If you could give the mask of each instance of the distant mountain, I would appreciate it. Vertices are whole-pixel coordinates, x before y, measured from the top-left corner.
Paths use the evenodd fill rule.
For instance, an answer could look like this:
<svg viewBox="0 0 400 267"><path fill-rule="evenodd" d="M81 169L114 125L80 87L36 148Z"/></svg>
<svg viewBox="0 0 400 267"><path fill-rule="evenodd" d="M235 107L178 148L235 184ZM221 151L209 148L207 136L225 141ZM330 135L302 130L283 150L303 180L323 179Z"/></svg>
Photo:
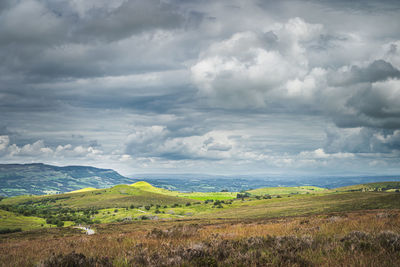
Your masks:
<svg viewBox="0 0 400 267"><path fill-rule="evenodd" d="M29 194L39 195L57 193L67 192L87 187L104 188L110 187L119 184L130 184L136 181L123 176L111 169L102 169L86 166L71 166L61 167L37 163L32 164L0 164L0 195L7 196L13 196Z"/></svg>

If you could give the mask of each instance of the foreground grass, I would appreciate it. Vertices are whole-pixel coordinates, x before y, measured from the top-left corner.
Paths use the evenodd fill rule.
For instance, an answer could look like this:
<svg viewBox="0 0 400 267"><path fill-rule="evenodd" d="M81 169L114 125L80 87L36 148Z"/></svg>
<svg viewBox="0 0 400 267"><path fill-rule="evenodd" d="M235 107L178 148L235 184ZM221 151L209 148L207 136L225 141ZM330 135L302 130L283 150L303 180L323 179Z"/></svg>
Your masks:
<svg viewBox="0 0 400 267"><path fill-rule="evenodd" d="M152 221L143 221L121 224L97 225L97 235L87 236L66 230L49 229L47 233L41 230L40 236L33 232L10 234L0 238L0 266L34 266L40 263L44 266L57 266L78 263L90 266L400 266L400 210L372 210L370 211L329 213L316 215L274 219L204 219L180 221L161 221L155 225Z"/></svg>

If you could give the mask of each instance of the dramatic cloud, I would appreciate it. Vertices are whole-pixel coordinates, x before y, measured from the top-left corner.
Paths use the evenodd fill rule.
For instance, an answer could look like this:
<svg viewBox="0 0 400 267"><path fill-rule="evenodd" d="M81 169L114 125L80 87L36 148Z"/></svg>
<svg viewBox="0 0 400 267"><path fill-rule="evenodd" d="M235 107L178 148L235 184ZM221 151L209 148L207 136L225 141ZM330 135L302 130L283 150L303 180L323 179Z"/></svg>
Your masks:
<svg viewBox="0 0 400 267"><path fill-rule="evenodd" d="M258 1L221 0L215 1L150 0L120 0L116 1L94 0L5 0L0 3L0 148L0 161L5 162L44 162L58 164L84 164L117 169L128 175L137 172L199 172L232 174L271 173L291 174L302 173L365 173L400 173L400 26L398 1Z"/></svg>

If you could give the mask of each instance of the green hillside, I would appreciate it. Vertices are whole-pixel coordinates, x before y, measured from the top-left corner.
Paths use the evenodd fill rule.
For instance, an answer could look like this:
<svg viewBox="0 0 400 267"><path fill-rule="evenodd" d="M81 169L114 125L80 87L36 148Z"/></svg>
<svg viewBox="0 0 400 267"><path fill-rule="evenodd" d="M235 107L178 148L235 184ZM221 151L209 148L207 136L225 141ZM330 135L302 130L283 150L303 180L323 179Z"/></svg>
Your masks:
<svg viewBox="0 0 400 267"><path fill-rule="evenodd" d="M91 187L86 187L88 188L84 188L68 192L65 193L78 193L92 191L98 190L98 189Z"/></svg>
<svg viewBox="0 0 400 267"><path fill-rule="evenodd" d="M271 218L291 216L301 216L313 214L318 214L336 212L343 212L359 210L382 209L400 209L400 193L388 192L341 192L339 193L307 194L288 196L277 198L256 200L234 201L232 205L226 206L222 209L217 209L213 212L206 212L198 214L198 217L207 218L233 218L237 219L250 218Z"/></svg>
<svg viewBox="0 0 400 267"><path fill-rule="evenodd" d="M194 201L193 200L146 191L127 185L119 185L106 189L100 189L92 191L79 192L46 196L20 196L3 199L0 204L9 205L29 204L38 205L61 206L67 208L103 208L124 207L128 207L131 205L140 206L152 204L167 205L176 204L174 203L183 204Z"/></svg>
<svg viewBox="0 0 400 267"><path fill-rule="evenodd" d="M247 191L249 193L256 196L269 195L291 194L299 194L314 193L326 191L328 189L312 186L299 186L297 187L269 187L256 189Z"/></svg>
<svg viewBox="0 0 400 267"><path fill-rule="evenodd" d="M400 182L379 182L375 183L371 183L354 185L343 187L337 188L333 190L340 191L395 191L396 189L400 189Z"/></svg>
<svg viewBox="0 0 400 267"><path fill-rule="evenodd" d="M172 196L192 199L204 201L205 200L225 200L232 199L236 198L237 193L235 192L195 192L185 193L176 191L172 191L160 188L155 187L148 183L143 181L139 181L131 185L133 187L138 188L144 191L162 194Z"/></svg>

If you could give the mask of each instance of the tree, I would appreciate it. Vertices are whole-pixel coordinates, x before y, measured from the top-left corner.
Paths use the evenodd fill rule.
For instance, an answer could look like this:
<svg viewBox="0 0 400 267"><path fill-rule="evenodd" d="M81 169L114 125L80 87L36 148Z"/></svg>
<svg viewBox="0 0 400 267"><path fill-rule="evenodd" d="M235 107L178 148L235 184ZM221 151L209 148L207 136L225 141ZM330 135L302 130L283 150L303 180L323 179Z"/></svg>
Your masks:
<svg viewBox="0 0 400 267"><path fill-rule="evenodd" d="M56 225L58 226L56 227L63 227L64 226L64 222L60 220L59 220Z"/></svg>

